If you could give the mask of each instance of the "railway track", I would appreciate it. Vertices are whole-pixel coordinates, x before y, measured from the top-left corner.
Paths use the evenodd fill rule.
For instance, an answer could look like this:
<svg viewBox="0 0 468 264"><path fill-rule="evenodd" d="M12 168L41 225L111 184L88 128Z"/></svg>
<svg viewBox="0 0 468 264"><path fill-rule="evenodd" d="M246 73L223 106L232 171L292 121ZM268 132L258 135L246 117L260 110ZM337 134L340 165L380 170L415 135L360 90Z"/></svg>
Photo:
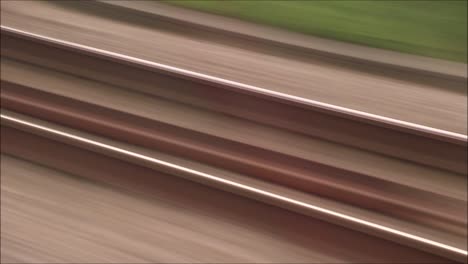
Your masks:
<svg viewBox="0 0 468 264"><path fill-rule="evenodd" d="M124 179L116 180L114 166L128 172L144 170L144 175L161 174L165 181L174 181L212 192L241 201L239 205L258 199L250 208L261 207L289 216L286 226L294 226L292 219L300 219L301 232L307 232L307 221L325 221L328 228L352 233L353 237L381 253L387 249L412 261L441 262L445 258L466 263L466 202L467 136L461 134L327 104L116 53L2 26L2 90L1 94L2 116L2 153L24 159L72 173L122 186ZM398 261L385 254L379 256L367 252L349 258L353 261ZM294 227L285 227L286 233L298 232ZM219 206L231 204L220 197ZM178 177L201 184L187 183ZM98 166L100 161L110 166ZM218 188L233 194L221 193Z"/></svg>

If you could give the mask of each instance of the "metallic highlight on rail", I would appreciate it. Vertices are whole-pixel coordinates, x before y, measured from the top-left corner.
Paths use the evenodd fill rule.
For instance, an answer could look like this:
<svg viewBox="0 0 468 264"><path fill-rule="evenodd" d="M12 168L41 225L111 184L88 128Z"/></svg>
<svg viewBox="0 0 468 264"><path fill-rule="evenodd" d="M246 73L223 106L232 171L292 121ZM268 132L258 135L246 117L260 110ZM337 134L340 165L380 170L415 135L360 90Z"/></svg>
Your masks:
<svg viewBox="0 0 468 264"><path fill-rule="evenodd" d="M301 97L283 93L233 81L180 68L164 64L154 62L134 57L92 47L67 41L49 37L1 25L0 28L3 30L59 44L102 55L108 56L119 59L138 64L172 72L190 77L197 78L233 87L244 90L262 94L281 99L314 107L327 110L354 116L365 119L384 123L400 127L411 129L422 132L446 137L467 142L468 136L462 134L426 126L383 116L373 114L317 101Z"/></svg>
<svg viewBox="0 0 468 264"><path fill-rule="evenodd" d="M293 199L260 189L252 187L219 177L178 165L120 148L61 131L15 118L4 114L0 114L1 119L7 120L36 129L48 132L57 135L78 141L129 156L153 163L188 173L194 176L199 177L226 185L255 194L264 196L290 204L311 210L329 216L359 224L368 227L403 237L415 241L443 249L466 256L468 255L467 251L435 241L414 235L391 228L334 211L297 200Z"/></svg>

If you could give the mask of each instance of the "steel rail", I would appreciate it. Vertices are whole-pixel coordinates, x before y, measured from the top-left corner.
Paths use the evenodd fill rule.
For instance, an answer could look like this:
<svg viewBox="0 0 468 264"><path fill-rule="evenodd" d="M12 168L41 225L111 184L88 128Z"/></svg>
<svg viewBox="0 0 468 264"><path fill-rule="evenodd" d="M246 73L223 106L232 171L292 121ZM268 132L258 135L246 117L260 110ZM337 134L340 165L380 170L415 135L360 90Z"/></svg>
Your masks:
<svg viewBox="0 0 468 264"><path fill-rule="evenodd" d="M111 57L117 59L147 66L161 70L169 71L189 77L217 83L223 85L231 86L240 89L257 93L308 106L325 110L332 111L356 117L388 124L394 126L400 127L435 135L450 138L464 142L468 142L468 136L466 135L436 128L413 123L393 118L378 115L322 102L279 92L268 89L242 83L213 76L176 67L164 64L146 60L122 54L96 48L89 46L49 37L1 25L0 27L4 31L35 38L53 43L75 48L81 50Z"/></svg>
<svg viewBox="0 0 468 264"><path fill-rule="evenodd" d="M463 213L464 203L458 199L451 198L445 193L434 193L430 190L413 186L408 186L403 182L393 181L347 170L334 165L326 164L307 159L301 159L287 154L260 148L246 143L241 144L230 140L221 139L222 130L215 136L202 133L127 113L124 109L115 110L48 93L2 80L2 92L1 99L2 107L5 109L76 129L85 132L163 152L243 174L309 193L315 194L348 204L385 214L402 220L415 222L421 225L460 235L465 233L466 220ZM445 180L458 176L448 173L441 175Z"/></svg>
<svg viewBox="0 0 468 264"><path fill-rule="evenodd" d="M0 116L2 120L25 127L26 129L37 130L62 138L68 139L89 145L104 150L117 153L168 168L186 173L195 178L202 178L202 181L216 182L229 187L228 189L240 190L258 196L263 196L277 201L283 203L294 205L314 212L320 215L324 218L331 218L342 225L346 226L346 223L356 224L363 227L374 231L377 233L384 233L401 238L407 245L412 242L424 245L424 250L431 251L440 251L438 253L458 261L464 260L468 254L466 250L452 246L406 232L368 221L305 202L287 197L265 190L238 183L234 181L226 179L219 175L214 175L162 160L153 158L149 156L83 137L20 119L2 113Z"/></svg>

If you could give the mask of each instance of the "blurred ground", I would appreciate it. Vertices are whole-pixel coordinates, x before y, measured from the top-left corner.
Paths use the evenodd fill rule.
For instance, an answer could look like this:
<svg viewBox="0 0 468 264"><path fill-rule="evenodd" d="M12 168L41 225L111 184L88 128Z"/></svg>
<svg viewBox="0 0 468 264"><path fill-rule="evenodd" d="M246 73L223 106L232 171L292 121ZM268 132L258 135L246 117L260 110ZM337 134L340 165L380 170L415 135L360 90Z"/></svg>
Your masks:
<svg viewBox="0 0 468 264"><path fill-rule="evenodd" d="M126 182L125 189L113 187L107 184L99 183L9 156L1 155L2 182L1 187L1 263L153 263L158 262L171 263L308 263L312 260L317 263L418 263L433 260L433 256L354 231L225 192L206 187L174 176L169 176L139 167L100 160L101 166L96 172L112 180L113 186ZM371 246L373 250L362 255Z"/></svg>

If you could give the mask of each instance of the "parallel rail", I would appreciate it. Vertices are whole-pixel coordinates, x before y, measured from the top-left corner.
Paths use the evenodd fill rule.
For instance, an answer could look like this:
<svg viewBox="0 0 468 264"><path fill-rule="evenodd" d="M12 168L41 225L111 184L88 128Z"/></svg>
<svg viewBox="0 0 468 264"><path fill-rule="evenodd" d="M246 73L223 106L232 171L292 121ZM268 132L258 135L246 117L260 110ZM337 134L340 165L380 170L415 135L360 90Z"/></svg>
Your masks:
<svg viewBox="0 0 468 264"><path fill-rule="evenodd" d="M91 78L120 86L136 81L159 85L150 88L134 86L126 87L146 93L186 103L267 124L357 147L460 173L467 174L466 158L467 136L460 134L340 107L222 79L140 59L34 34L2 26L2 55L72 73L79 76L89 76L91 70L100 73ZM209 95L201 99L198 94ZM88 65L78 68L73 65ZM40 58L35 54L43 54Z"/></svg>
<svg viewBox="0 0 468 264"><path fill-rule="evenodd" d="M464 205L457 200L334 167L203 134L70 98L56 95L2 79L2 108L35 118L150 149L157 149L168 153L273 182L305 192L319 195L412 222L420 223L438 231L411 231L399 229L399 225L390 226L354 215L323 207L207 173L52 128L7 114L2 113L2 125L40 135L80 147L119 157L151 168L165 171L208 184L213 181L231 191L294 210L440 255L459 261L466 261L467 251L462 247L466 236L466 219L461 215ZM350 146L447 171L466 178L467 136L451 132L366 113L264 89L115 53L47 37L2 26L2 57L22 61L131 90L252 121L277 128Z"/></svg>

